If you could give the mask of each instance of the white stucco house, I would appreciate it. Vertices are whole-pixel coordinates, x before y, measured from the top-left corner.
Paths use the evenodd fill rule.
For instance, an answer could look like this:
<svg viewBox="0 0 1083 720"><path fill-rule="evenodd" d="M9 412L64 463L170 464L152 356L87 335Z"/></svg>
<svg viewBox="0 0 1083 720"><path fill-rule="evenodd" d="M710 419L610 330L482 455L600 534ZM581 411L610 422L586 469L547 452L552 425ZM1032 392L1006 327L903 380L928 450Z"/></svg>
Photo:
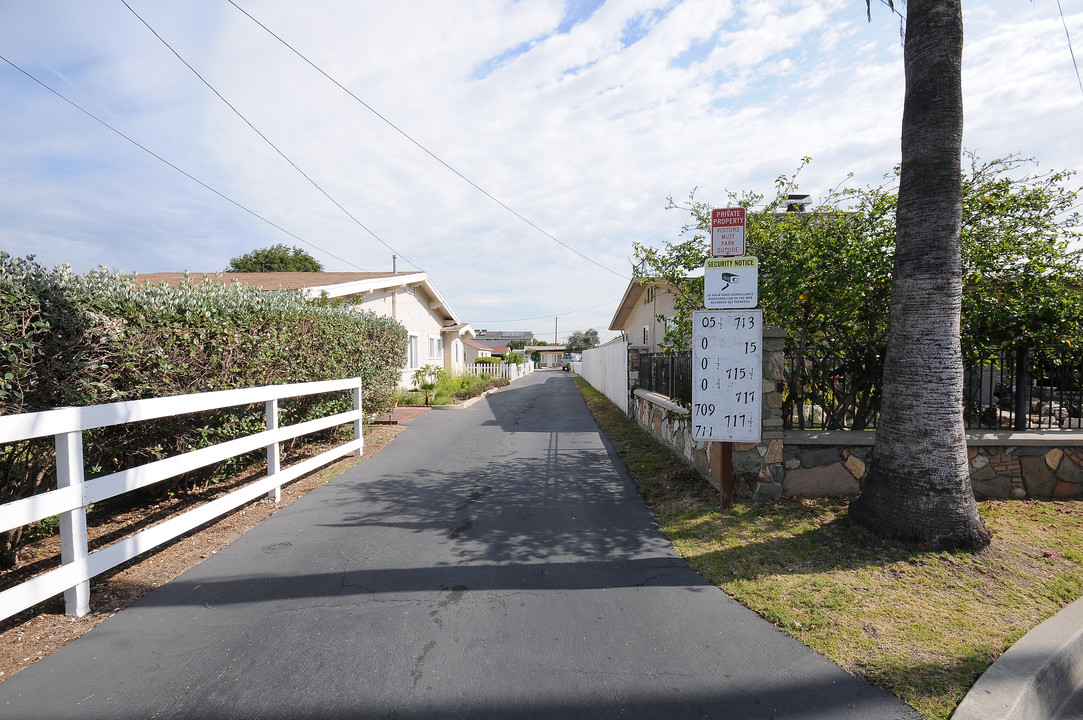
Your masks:
<svg viewBox="0 0 1083 720"><path fill-rule="evenodd" d="M414 370L426 365L437 365L453 373L460 373L468 361L465 341L473 339L474 332L470 325L461 321L425 272L272 272L262 273L188 273L189 277L197 281L201 276L227 284L234 281L270 292L282 290L299 290L309 297L344 298L358 308L395 319L406 328L409 335L407 354L400 384L404 387L412 387ZM164 282L175 287L183 280L185 273L149 273L137 275L137 282L155 284Z"/></svg>
<svg viewBox="0 0 1083 720"><path fill-rule="evenodd" d="M672 318L675 314L673 297L671 293L660 290L638 279L633 279L629 284L608 329L623 332L630 346L651 353L661 352L666 330L666 323L657 317Z"/></svg>

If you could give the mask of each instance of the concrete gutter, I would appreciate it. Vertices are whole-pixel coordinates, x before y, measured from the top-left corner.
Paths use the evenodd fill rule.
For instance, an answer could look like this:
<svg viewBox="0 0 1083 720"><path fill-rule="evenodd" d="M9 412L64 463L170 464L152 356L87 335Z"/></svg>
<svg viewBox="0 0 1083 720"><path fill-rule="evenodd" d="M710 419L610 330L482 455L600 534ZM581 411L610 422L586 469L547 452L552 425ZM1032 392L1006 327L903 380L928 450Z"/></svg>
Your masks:
<svg viewBox="0 0 1083 720"><path fill-rule="evenodd" d="M952 720L1044 720L1056 718L1061 707L1073 694L1083 690L1083 599L1079 599L1029 632L990 666L964 698L952 716Z"/></svg>

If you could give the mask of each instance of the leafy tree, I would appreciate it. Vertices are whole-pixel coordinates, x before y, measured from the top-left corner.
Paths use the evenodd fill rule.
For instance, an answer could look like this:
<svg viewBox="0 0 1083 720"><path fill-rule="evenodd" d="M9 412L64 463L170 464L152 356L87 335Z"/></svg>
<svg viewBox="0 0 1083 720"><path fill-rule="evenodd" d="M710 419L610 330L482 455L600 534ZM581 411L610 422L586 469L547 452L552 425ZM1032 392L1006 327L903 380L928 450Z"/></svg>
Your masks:
<svg viewBox="0 0 1083 720"><path fill-rule="evenodd" d="M599 346L600 341L598 331L594 329L589 329L585 331L575 331L569 337L565 345L567 352L576 353L581 353L585 350Z"/></svg>
<svg viewBox="0 0 1083 720"><path fill-rule="evenodd" d="M961 0L908 0L904 46L905 90L901 138L901 166L891 298L891 320L884 366L882 403L871 463L860 495L849 504L851 520L882 536L907 542L920 542L942 547L985 547L992 538L978 514L970 480L963 416L963 365L960 336L963 283L961 232L963 211L960 158L963 121L962 70L963 26Z"/></svg>
<svg viewBox="0 0 1083 720"><path fill-rule="evenodd" d="M297 247L290 248L283 244L277 244L268 248L258 249L231 259L230 264L223 272L323 272L323 265L308 253Z"/></svg>
<svg viewBox="0 0 1083 720"><path fill-rule="evenodd" d="M1073 241L1080 238L1081 217L1075 207L1080 191L1066 187L1074 172L1052 172L1037 174L1035 161L1013 157L984 163L969 154L971 171L963 176L964 197L962 227L963 267L965 284L962 309L962 342L965 355L976 356L982 349L1021 346L1079 345L1083 340L1083 267L1080 249L1072 249Z"/></svg>
<svg viewBox="0 0 1083 720"><path fill-rule="evenodd" d="M760 299L767 323L787 329L797 349L820 344L838 353L844 371L865 373L865 387L854 389L871 402L883 391L886 414L895 416L887 426L880 416L877 450L864 500L855 501L855 519L888 536L978 547L989 540L972 503L962 430L962 352L1017 343L1083 342L1083 279L1079 251L1070 250L1070 241L1079 236L1080 217L1073 209L1080 191L1066 187L1074 172L1018 175L1031 161L1012 157L982 163L972 156L968 174L963 175L957 123L961 121L959 75L960 17L956 0L910 0L906 33L907 105L904 114L903 165L879 188L831 190L813 213L780 213L787 194L797 189L798 172L777 178L774 197L761 211L748 213L747 251L760 257ZM669 203L692 213L679 241L658 249L636 244L637 278L673 295L676 308L665 339L672 348L686 348L691 338L691 313L703 305L703 277L690 277L709 255L710 204L697 201L693 193L687 204ZM729 195L730 205L758 207L765 196L747 192ZM895 358L883 373L889 330L894 333ZM931 108L921 103L932 95L944 101ZM870 486L892 486L885 493Z"/></svg>

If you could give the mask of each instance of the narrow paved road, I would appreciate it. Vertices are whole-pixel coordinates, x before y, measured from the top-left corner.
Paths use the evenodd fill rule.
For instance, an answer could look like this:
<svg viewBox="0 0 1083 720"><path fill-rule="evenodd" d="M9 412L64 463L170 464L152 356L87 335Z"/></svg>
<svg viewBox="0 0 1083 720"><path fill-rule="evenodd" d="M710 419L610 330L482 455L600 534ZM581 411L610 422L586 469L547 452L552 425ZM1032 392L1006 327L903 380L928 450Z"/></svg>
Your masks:
<svg viewBox="0 0 1083 720"><path fill-rule="evenodd" d="M382 452L288 507L207 561L56 653L0 685L0 718L36 718L699 718L893 719L919 717L906 704L851 677L708 585L675 555L602 437L568 375L541 371L465 410L425 413Z"/></svg>

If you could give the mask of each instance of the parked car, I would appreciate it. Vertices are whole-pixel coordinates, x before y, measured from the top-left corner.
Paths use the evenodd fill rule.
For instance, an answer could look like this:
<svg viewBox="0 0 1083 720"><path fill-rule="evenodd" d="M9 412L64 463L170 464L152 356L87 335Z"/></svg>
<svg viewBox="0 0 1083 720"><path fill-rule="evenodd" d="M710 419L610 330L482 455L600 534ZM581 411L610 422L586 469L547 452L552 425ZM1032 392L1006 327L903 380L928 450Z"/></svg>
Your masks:
<svg viewBox="0 0 1083 720"><path fill-rule="evenodd" d="M582 353L575 353L565 352L562 357L562 369L565 371L569 371L571 362L582 362Z"/></svg>

